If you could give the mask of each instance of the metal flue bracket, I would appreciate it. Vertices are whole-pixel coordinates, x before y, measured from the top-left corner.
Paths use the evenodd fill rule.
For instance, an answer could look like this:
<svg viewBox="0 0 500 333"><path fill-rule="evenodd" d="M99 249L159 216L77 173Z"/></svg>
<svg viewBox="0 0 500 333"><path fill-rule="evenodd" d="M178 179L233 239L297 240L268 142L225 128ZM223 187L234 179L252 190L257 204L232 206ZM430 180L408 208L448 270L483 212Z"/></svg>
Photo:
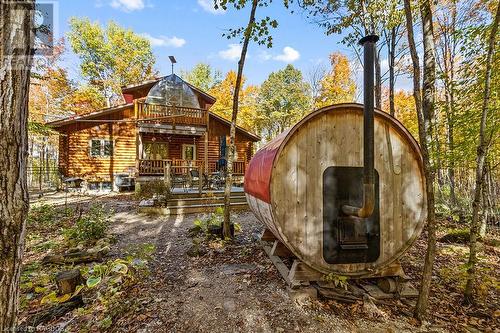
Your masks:
<svg viewBox="0 0 500 333"><path fill-rule="evenodd" d="M363 149L363 207L358 207L347 205L342 206L343 214L357 216L363 218L369 217L373 214L375 203L374 149L374 57L376 50L376 43L380 38L375 35L369 35L362 38L359 42L364 47L364 119L363 128L364 132Z"/></svg>

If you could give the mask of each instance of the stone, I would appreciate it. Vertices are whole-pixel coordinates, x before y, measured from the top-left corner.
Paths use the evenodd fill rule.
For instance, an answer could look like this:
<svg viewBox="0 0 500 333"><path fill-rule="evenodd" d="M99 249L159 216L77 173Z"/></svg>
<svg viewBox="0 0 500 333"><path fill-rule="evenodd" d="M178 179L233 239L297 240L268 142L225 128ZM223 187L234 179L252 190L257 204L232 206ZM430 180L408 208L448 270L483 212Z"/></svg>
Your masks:
<svg viewBox="0 0 500 333"><path fill-rule="evenodd" d="M222 274L230 275L245 274L250 273L258 268L257 267L257 266L253 264L228 264L223 266L221 270Z"/></svg>

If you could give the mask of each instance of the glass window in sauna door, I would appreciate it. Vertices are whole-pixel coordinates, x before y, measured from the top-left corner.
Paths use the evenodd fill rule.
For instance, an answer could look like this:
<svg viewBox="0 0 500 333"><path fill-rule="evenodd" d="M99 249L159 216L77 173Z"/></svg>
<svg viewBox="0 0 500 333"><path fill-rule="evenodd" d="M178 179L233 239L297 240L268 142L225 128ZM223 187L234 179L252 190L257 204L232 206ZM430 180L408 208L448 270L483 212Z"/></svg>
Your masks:
<svg viewBox="0 0 500 333"><path fill-rule="evenodd" d="M163 160L168 159L168 143L160 142L144 142L143 145L143 159L150 160Z"/></svg>

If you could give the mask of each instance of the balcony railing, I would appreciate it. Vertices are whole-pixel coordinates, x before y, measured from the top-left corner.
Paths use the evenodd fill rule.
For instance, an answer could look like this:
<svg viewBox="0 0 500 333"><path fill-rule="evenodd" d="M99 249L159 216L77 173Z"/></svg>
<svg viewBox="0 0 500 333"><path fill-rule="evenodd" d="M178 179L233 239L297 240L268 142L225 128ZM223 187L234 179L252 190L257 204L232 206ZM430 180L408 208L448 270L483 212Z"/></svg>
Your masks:
<svg viewBox="0 0 500 333"><path fill-rule="evenodd" d="M207 110L201 109L182 107L151 104L146 103L143 101L137 101L137 119L147 122L158 122L176 125L192 125L207 126L207 116L208 118Z"/></svg>
<svg viewBox="0 0 500 333"><path fill-rule="evenodd" d="M204 164L202 160L184 160L180 159L172 160L169 159L165 160L138 160L138 167L139 175L164 175L166 167L169 163L172 174L188 174L191 169L199 169L204 170ZM244 175L246 168L246 161L233 161L233 175ZM216 162L208 162L208 173L212 173L216 171Z"/></svg>

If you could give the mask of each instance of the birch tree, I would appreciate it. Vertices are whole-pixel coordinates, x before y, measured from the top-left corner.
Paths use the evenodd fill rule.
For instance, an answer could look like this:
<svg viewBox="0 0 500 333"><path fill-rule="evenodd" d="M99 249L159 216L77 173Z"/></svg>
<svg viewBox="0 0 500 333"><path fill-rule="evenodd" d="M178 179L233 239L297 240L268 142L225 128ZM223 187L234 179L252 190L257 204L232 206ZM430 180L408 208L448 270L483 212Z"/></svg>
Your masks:
<svg viewBox="0 0 500 333"><path fill-rule="evenodd" d="M424 50L423 69L423 82L422 87L420 81L421 74L420 65L413 29L413 15L410 0L404 0L404 4L409 47L413 68L413 91L419 128L419 133L420 143L424 165L424 171L426 183L427 209L427 222L428 240L423 272L421 280L420 291L414 314L417 319L421 320L425 316L428 304L435 253L436 233L434 188L435 178L434 164L432 160L432 123L434 111L435 97L435 51L431 5L429 0L425 0L421 2L419 7L422 24L423 46Z"/></svg>
<svg viewBox="0 0 500 333"><path fill-rule="evenodd" d="M232 173L235 154L235 143L236 125L239 108L239 98L244 66L250 41L254 41L260 45L264 45L270 48L273 40L270 32L270 28L276 28L278 24L276 20L272 19L268 16L260 20L256 20L256 15L257 7L267 7L273 0L214 0L214 9L220 9L227 10L228 5L232 5L235 9L240 10L246 7L247 3L251 3L251 7L248 22L245 26L234 29L230 29L229 32L224 34L227 38L233 38L240 37L242 45L238 66L237 75L233 97L233 107L231 120L230 137L230 141L228 147L228 156L226 170L226 179L224 197L224 213L223 234L224 238L230 238L230 197L233 180ZM288 7L289 0L283 0L284 7Z"/></svg>
<svg viewBox="0 0 500 333"><path fill-rule="evenodd" d="M491 31L489 39L488 48L486 59L486 71L484 79L484 86L481 121L480 120L479 143L477 148L476 165L476 177L475 184L471 227L470 230L470 248L469 257L467 265L467 280L464 295L464 301L467 303L473 303L473 291L475 282L477 259L479 231L480 227L480 220L479 216L482 192L485 175L485 162L491 140L493 136L493 129L487 134L487 121L490 105L492 67L494 54L496 50L497 42L496 43L498 27L500 19L500 1L497 6L495 17L491 27Z"/></svg>

